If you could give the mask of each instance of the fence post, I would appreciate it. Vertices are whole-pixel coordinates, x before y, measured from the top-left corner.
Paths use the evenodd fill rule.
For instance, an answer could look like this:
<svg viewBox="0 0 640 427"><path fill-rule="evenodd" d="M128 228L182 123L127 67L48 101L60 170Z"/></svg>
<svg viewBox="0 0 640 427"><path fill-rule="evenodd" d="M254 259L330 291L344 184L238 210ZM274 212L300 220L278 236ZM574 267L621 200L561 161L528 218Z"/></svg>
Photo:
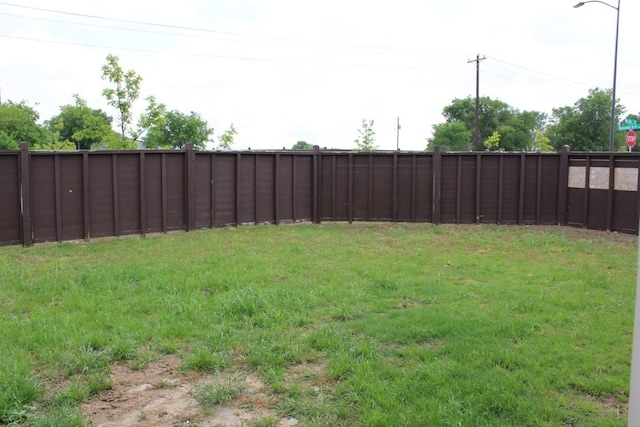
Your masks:
<svg viewBox="0 0 640 427"><path fill-rule="evenodd" d="M475 203L475 223L479 225L483 216L481 208L482 200L482 155L480 152L476 152L476 174Z"/></svg>
<svg viewBox="0 0 640 427"><path fill-rule="evenodd" d="M569 170L569 153L570 149L568 145L564 145L560 154L558 184L558 190L557 221L558 225L567 225L566 215L567 207L568 180Z"/></svg>
<svg viewBox="0 0 640 427"><path fill-rule="evenodd" d="M614 202L615 182L615 158L613 153L610 153L609 158L609 179L607 197L606 227L606 231L612 231L613 227L613 208Z"/></svg>
<svg viewBox="0 0 640 427"><path fill-rule="evenodd" d="M394 223L397 222L398 202L398 156L397 152L393 153L392 178L392 220Z"/></svg>
<svg viewBox="0 0 640 427"><path fill-rule="evenodd" d="M194 183L195 161L195 155L192 143L185 143L186 169L186 207L187 213L186 220L187 224L186 225L187 231L192 231L195 227L195 194Z"/></svg>
<svg viewBox="0 0 640 427"><path fill-rule="evenodd" d="M354 191L354 187L353 166L354 162L352 152L348 156L348 205L347 203L348 211L347 213L349 225L353 222L353 211Z"/></svg>
<svg viewBox="0 0 640 427"><path fill-rule="evenodd" d="M435 146L432 159L433 185L432 219L432 223L435 225L439 224L441 220L441 184L442 172L441 174L442 157L439 146Z"/></svg>
<svg viewBox="0 0 640 427"><path fill-rule="evenodd" d="M28 247L33 245L31 217L30 183L30 157L29 148L27 142L22 142L20 149L20 175L21 197L21 203L22 241L24 246Z"/></svg>
<svg viewBox="0 0 640 427"><path fill-rule="evenodd" d="M314 144L313 149L313 168L312 177L313 183L312 216L312 222L315 224L321 224L319 208L320 203L319 182L320 178L319 169L319 146Z"/></svg>

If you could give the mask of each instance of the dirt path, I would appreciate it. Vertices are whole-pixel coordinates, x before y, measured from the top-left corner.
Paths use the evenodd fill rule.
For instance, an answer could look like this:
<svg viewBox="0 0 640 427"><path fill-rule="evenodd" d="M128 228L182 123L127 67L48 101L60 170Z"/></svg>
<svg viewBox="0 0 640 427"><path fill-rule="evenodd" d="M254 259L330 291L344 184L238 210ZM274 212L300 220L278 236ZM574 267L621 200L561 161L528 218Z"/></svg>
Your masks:
<svg viewBox="0 0 640 427"><path fill-rule="evenodd" d="M182 374L179 370L180 360L175 357L166 357L150 364L144 371L134 371L123 365L113 365L111 374L112 388L83 405L82 409L87 420L95 427L118 427L187 426L212 427L216 426L235 427L245 426L266 418L273 419L279 427L291 426L299 423L294 419L279 418L268 406L269 396L265 386L260 379L250 374L243 375L242 393L233 401L226 405L204 408L191 396L196 387L206 384L214 385L228 380L230 376L226 374L210 376L193 373Z"/></svg>

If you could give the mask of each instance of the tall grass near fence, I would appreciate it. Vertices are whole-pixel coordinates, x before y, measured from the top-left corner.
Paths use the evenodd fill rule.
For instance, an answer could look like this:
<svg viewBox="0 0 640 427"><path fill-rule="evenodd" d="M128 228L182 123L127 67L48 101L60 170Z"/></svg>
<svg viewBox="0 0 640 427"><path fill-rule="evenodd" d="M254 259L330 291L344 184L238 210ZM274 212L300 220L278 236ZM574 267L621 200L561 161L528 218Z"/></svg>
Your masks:
<svg viewBox="0 0 640 427"><path fill-rule="evenodd" d="M637 251L634 237L563 228L332 224L224 229L141 238L135 237L82 243L0 248L0 422L33 425L83 425L78 404L109 388L109 366L121 362L137 369L169 352L182 358L184 369L208 372L254 372L261 376L271 393L273 410L309 425L455 425L618 426L626 423Z"/></svg>

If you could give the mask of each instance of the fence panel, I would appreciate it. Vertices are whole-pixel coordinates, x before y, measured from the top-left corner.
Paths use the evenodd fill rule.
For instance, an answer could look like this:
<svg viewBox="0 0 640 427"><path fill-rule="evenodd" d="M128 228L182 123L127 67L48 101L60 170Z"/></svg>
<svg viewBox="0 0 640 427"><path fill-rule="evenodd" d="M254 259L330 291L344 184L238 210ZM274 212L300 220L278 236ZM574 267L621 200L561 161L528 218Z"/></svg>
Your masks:
<svg viewBox="0 0 640 427"><path fill-rule="evenodd" d="M275 190L276 186L275 182L276 170L276 154L268 154L266 155L256 155L256 221L258 223L276 223L276 209Z"/></svg>
<svg viewBox="0 0 640 427"><path fill-rule="evenodd" d="M433 155L414 155L416 165L415 188L415 221L424 222L433 222L434 186Z"/></svg>
<svg viewBox="0 0 640 427"><path fill-rule="evenodd" d="M9 244L71 240L219 226L297 221L426 221L438 223L559 224L637 234L640 211L640 155L633 153L574 153L564 150L559 154L525 153L412 153L397 152L369 153L304 151L288 152L195 152L190 148L182 151L68 152L31 152L24 143L20 152L0 152L0 244Z"/></svg>
<svg viewBox="0 0 640 427"><path fill-rule="evenodd" d="M144 171L141 175L144 181L144 197L143 201L144 213L142 217L145 223L144 232L167 232L166 205L166 192L165 188L166 178L166 174L165 157L164 153L145 152L143 158L141 158L141 165L143 165Z"/></svg>
<svg viewBox="0 0 640 427"><path fill-rule="evenodd" d="M32 215L33 238L36 243L51 241L61 240L61 236L58 236L61 227L58 227L57 222L61 215L60 186L59 155L49 155L31 154L31 185L32 197L31 201Z"/></svg>
<svg viewBox="0 0 640 427"><path fill-rule="evenodd" d="M313 220L314 195L314 168L313 164L314 160L313 155L294 155L294 171L293 169L294 187L293 216L291 219L294 221L309 221Z"/></svg>
<svg viewBox="0 0 640 427"><path fill-rule="evenodd" d="M0 245L10 245L22 243L21 201L20 192L20 154L16 152L8 152L6 153L0 153Z"/></svg>
<svg viewBox="0 0 640 427"><path fill-rule="evenodd" d="M118 218L117 230L119 235L141 234L142 230L141 223L141 199L140 182L141 178L140 167L140 156L136 153L124 153L117 156L118 166L116 170L117 174L116 180L118 199L117 198Z"/></svg>
<svg viewBox="0 0 640 427"><path fill-rule="evenodd" d="M502 191L501 209L499 212L499 224L519 224L521 221L520 215L521 193L521 175L522 163L520 155L511 155L502 157L503 161L502 168L502 179L501 183Z"/></svg>
<svg viewBox="0 0 640 427"><path fill-rule="evenodd" d="M638 217L640 214L639 203L640 199L638 190L640 175L638 171L640 168L640 157L633 159L617 159L615 165L613 205L612 230L628 233L633 233L637 231L638 223Z"/></svg>

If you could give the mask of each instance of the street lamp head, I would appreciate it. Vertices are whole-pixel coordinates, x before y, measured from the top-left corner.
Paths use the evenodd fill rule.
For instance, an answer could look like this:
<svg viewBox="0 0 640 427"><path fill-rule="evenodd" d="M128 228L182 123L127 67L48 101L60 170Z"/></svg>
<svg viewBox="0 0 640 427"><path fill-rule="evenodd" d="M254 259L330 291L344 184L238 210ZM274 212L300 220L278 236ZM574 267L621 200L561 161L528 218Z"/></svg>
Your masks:
<svg viewBox="0 0 640 427"><path fill-rule="evenodd" d="M585 5L585 3L584 2L581 2L577 3L577 4L572 7L574 8L579 8Z"/></svg>

